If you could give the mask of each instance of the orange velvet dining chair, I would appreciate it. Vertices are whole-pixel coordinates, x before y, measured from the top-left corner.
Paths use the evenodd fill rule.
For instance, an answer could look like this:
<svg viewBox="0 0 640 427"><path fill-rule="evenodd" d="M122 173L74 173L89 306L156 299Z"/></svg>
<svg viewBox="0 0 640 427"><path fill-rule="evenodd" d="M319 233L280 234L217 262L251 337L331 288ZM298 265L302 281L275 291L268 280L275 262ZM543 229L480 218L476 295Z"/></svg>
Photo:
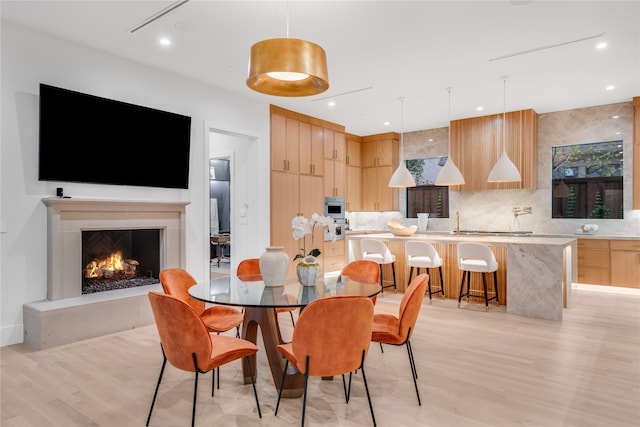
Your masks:
<svg viewBox="0 0 640 427"><path fill-rule="evenodd" d="M237 268L237 277L246 276L256 276L261 275L261 272L259 264L259 258L249 258L241 261ZM275 309L277 313L281 313L288 312L291 318L292 324L295 328L295 323L293 313L296 309L296 307L280 307Z"/></svg>
<svg viewBox="0 0 640 427"><path fill-rule="evenodd" d="M165 293L181 299L194 309L195 312L199 314L211 332L220 333L236 328L236 337L239 337L239 327L243 320L243 314L238 310L231 307L221 306L212 306L205 309L205 303L190 296L188 292L189 288L197 283L195 279L185 270L178 268L173 268L160 271L159 278Z"/></svg>
<svg viewBox="0 0 640 427"><path fill-rule="evenodd" d="M335 296L316 300L310 303L301 311L290 343L278 345L277 349L285 358L284 374L280 385L275 415L277 415L289 363L305 377L301 425L304 426L309 377L342 375L346 403L349 403L352 373L357 370L361 371L374 426L376 423L364 369L364 363L371 341L371 331L373 316L373 303L369 298L360 296ZM349 373L349 382L348 391L345 379L345 373Z"/></svg>
<svg viewBox="0 0 640 427"><path fill-rule="evenodd" d="M218 334L231 330L235 327L236 331L236 338L240 337L240 327L244 317L243 313L236 309L224 306L213 306L206 308L205 303L190 296L188 292L189 288L197 283L195 279L185 270L178 268L172 268L160 271L159 278L165 293L181 300L188 304L202 319L210 332L214 332ZM214 394L215 372L212 375L212 395ZM218 370L218 389L220 379L219 370Z"/></svg>
<svg viewBox="0 0 640 427"><path fill-rule="evenodd" d="M417 382L417 372L414 357L411 346L410 339L415 329L416 322L421 309L429 278L428 274L424 273L415 277L411 282L408 288L406 289L400 304L398 316L383 313L375 314L373 320L371 341L380 343L381 350L383 344L387 344L399 346L406 345L411 370L419 405L421 405L420 397Z"/></svg>
<svg viewBox="0 0 640 427"><path fill-rule="evenodd" d="M239 359L244 359L248 365L259 417L261 418L261 412L255 382L255 377L248 357L257 354L258 348L255 344L243 339L211 333L198 313L184 301L173 296L151 291L148 295L160 339L163 361L146 423L147 427L150 421L167 361L173 366L181 370L195 373L191 425L194 426L195 422L197 396L198 374L213 371L223 365Z"/></svg>
<svg viewBox="0 0 640 427"><path fill-rule="evenodd" d="M341 274L347 276L352 279L360 282L369 283L375 283L379 282L380 274L380 268L377 262L369 260L365 260L356 260L352 261L343 267ZM374 306L377 300L377 294L370 298L374 304Z"/></svg>

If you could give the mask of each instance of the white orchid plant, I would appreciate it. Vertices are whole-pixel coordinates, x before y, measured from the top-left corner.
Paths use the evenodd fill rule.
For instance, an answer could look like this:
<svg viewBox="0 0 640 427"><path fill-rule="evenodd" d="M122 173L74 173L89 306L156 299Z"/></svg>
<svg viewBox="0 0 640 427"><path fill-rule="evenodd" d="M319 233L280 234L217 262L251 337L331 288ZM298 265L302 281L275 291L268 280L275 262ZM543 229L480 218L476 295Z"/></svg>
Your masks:
<svg viewBox="0 0 640 427"><path fill-rule="evenodd" d="M314 236L313 232L315 227L326 227L329 235L334 242L336 238L336 226L333 218L322 216L314 212L310 220L301 215L295 216L292 220L293 238L296 240L303 239L303 246L293 260L302 259L300 263L302 265L317 265L317 261L316 259L322 252L314 246ZM311 245L312 249L307 253L306 248L306 235L311 233Z"/></svg>

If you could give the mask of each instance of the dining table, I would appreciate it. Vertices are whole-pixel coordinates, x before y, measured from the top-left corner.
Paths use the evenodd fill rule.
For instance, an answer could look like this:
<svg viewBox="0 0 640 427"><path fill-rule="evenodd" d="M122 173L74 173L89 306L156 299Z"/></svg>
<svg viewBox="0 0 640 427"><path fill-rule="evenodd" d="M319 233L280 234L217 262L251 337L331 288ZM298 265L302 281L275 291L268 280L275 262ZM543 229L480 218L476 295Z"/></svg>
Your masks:
<svg viewBox="0 0 640 427"><path fill-rule="evenodd" d="M286 281L282 286L266 286L260 275L226 276L195 284L188 290L191 296L206 303L244 308L244 318L242 326L242 338L257 344L258 328L261 332L264 348L269 364L275 387L278 390L283 379L285 360L277 349L277 345L285 343L281 336L276 308L298 308L302 311L306 305L318 299L335 296L355 296L372 297L381 292L380 282L369 283L333 272L321 274L313 286L303 286L296 280ZM304 389L304 376L289 364L284 380L281 397L293 398L302 396ZM252 355L249 359L253 369L249 370L248 365L243 363L243 372L245 385L251 383L250 372L256 373L256 356ZM318 325L318 327L331 327L331 325ZM335 322L341 322L338 317Z"/></svg>

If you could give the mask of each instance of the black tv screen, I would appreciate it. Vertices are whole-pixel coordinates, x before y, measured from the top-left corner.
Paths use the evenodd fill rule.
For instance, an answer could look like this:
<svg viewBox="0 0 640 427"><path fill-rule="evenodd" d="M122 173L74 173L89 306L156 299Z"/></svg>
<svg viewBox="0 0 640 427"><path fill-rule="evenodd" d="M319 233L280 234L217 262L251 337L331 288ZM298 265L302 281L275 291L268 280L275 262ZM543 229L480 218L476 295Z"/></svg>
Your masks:
<svg viewBox="0 0 640 427"><path fill-rule="evenodd" d="M38 179L42 181L54 181L188 189L191 117L86 94L40 83L39 156Z"/></svg>

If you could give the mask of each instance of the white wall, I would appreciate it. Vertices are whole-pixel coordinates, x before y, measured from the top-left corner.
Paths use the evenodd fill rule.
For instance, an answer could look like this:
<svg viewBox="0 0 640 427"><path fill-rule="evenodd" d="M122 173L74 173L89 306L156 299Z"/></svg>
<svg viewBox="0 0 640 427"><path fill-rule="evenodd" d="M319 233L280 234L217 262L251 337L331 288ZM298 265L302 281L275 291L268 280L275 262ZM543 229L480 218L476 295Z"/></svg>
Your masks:
<svg viewBox="0 0 640 427"><path fill-rule="evenodd" d="M6 225L6 232L0 232L0 346L23 342L23 303L46 299L46 210L41 198L54 196L56 187L64 187L65 195L84 198L189 201L187 208L187 267L199 281L207 277L209 265L208 192L208 128L226 129L252 136L255 140L248 149L247 161L252 162L250 174L256 190L245 195L256 212L268 212L269 176L269 104L242 97L161 71L26 30L3 22L1 30L1 97L0 222ZM44 182L37 180L38 126L38 83L45 83L91 94L192 116L190 181L188 190ZM252 237L256 249L269 245L269 215L256 215L246 226L246 233ZM102 125L110 125L106 117ZM250 256L256 250L252 246Z"/></svg>

